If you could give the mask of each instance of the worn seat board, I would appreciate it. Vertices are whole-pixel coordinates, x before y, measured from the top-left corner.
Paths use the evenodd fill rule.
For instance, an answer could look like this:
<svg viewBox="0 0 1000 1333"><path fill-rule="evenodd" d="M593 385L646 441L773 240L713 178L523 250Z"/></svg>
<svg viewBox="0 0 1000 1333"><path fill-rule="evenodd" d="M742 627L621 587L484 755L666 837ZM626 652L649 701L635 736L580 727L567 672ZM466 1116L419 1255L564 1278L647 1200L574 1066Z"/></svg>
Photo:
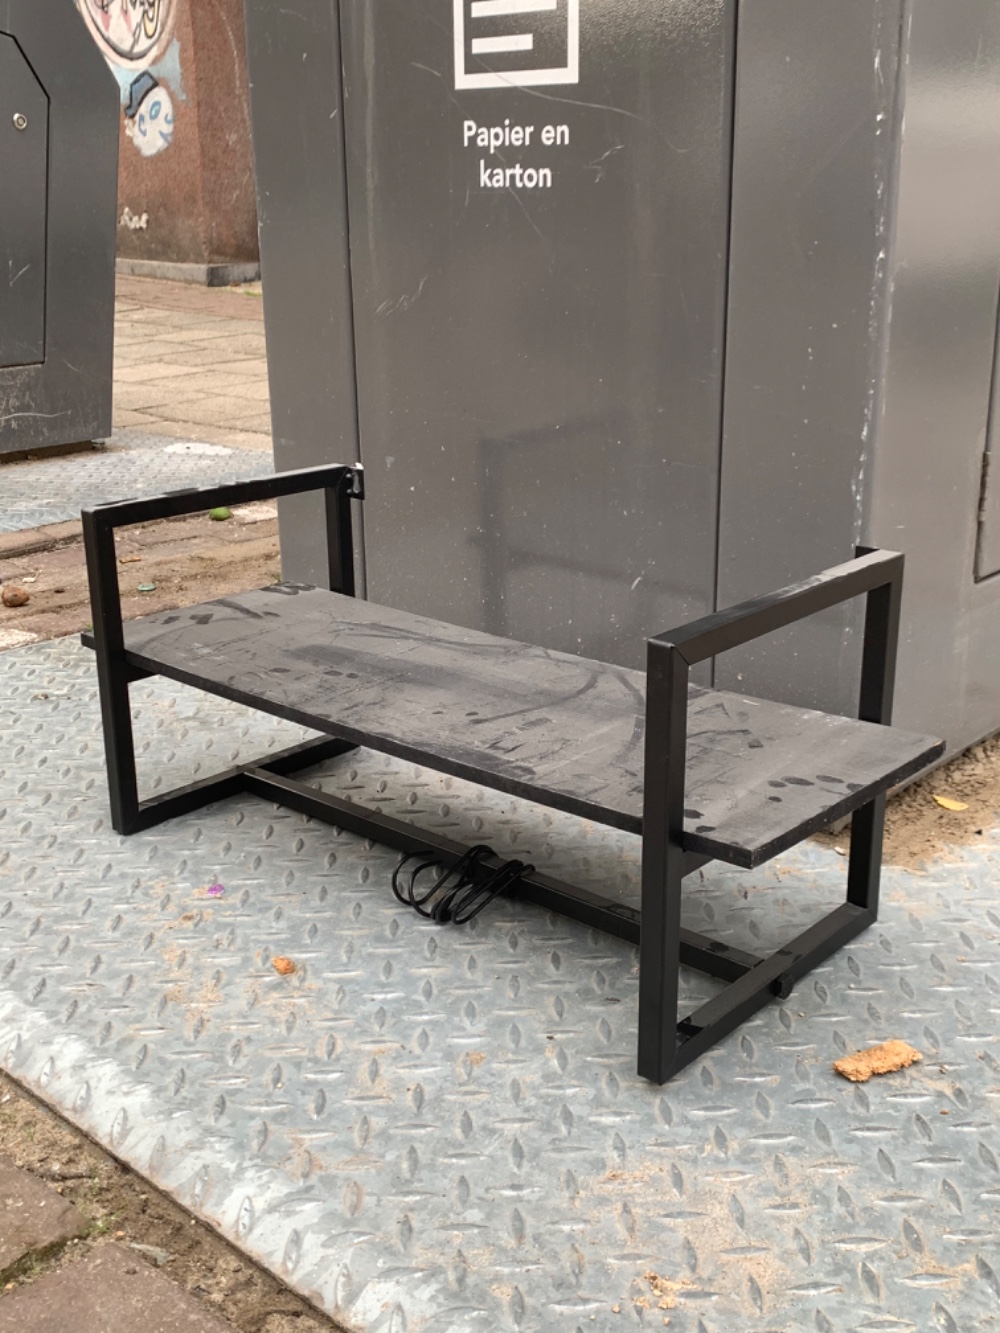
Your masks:
<svg viewBox="0 0 1000 1333"><path fill-rule="evenodd" d="M359 744L631 832L642 833L644 673L495 637L314 588L283 584L184 609L154 614L124 625L127 654L133 664ZM930 763L943 749L934 739L818 712L691 686L689 702L685 845L691 851L742 866L755 866Z"/></svg>

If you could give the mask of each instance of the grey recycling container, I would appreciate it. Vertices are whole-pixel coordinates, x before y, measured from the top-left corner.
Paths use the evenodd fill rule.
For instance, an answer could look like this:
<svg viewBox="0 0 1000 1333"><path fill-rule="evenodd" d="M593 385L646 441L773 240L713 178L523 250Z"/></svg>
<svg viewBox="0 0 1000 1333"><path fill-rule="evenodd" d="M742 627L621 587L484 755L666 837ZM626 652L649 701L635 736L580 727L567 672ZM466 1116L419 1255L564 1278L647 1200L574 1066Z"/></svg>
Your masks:
<svg viewBox="0 0 1000 1333"><path fill-rule="evenodd" d="M73 0L0 0L0 455L106 437L111 431L114 294L119 106L117 87Z"/></svg>
<svg viewBox="0 0 1000 1333"><path fill-rule="evenodd" d="M990 473L1000 265L1000 7L992 0L707 0L625 0L401 0L373 6L361 0L246 0L275 458L279 468L360 459L367 471L362 568L370 598L455 622L631 666L643 664L645 636L847 559L859 543L905 550L908 566L897 702L899 724L946 736L951 753L1000 726L1000 464ZM846 712L855 707L860 608L846 608L715 663L715 680L743 691ZM321 515L302 500L282 512L283 565L289 577L321 581Z"/></svg>

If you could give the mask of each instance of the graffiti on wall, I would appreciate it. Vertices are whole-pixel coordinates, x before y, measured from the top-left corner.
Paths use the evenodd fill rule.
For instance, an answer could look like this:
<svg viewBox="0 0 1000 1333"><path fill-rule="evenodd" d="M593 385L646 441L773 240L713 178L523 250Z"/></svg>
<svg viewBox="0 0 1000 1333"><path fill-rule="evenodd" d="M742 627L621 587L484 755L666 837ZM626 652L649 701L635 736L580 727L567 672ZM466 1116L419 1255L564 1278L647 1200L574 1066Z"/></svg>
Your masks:
<svg viewBox="0 0 1000 1333"><path fill-rule="evenodd" d="M174 99L184 100L179 47L174 31L177 0L78 0L79 6L119 85L127 135L143 157L151 157L170 147L174 132Z"/></svg>

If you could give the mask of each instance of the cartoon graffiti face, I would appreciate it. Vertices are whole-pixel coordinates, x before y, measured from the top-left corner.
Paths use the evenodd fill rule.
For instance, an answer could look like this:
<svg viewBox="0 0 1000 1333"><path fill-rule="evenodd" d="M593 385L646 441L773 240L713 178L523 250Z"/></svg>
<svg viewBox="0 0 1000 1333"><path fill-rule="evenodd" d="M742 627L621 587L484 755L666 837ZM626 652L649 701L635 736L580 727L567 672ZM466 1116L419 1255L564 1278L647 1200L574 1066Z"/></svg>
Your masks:
<svg viewBox="0 0 1000 1333"><path fill-rule="evenodd" d="M164 52L172 37L175 12L175 0L79 0L80 7L107 58L115 63L137 69L155 62Z"/></svg>
<svg viewBox="0 0 1000 1333"><path fill-rule="evenodd" d="M126 118L126 132L144 158L154 156L168 147L172 141L174 129L174 112L172 100L167 89L156 83L139 103L135 115Z"/></svg>

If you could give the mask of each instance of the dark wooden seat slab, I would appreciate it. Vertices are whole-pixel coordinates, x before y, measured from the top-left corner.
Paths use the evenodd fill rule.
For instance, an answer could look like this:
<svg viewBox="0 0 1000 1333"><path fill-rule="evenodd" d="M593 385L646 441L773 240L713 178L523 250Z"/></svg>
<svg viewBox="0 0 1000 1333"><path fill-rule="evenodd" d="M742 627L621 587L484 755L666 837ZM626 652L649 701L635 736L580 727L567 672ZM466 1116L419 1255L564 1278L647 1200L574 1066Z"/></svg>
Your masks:
<svg viewBox="0 0 1000 1333"><path fill-rule="evenodd" d="M320 589L281 584L184 609L157 613L124 625L127 660L140 669L169 677L337 737L552 807L638 834L642 832L645 674L484 634ZM820 712L692 686L689 695L685 849L739 866L754 867L920 770L941 754L942 744L932 738Z"/></svg>

